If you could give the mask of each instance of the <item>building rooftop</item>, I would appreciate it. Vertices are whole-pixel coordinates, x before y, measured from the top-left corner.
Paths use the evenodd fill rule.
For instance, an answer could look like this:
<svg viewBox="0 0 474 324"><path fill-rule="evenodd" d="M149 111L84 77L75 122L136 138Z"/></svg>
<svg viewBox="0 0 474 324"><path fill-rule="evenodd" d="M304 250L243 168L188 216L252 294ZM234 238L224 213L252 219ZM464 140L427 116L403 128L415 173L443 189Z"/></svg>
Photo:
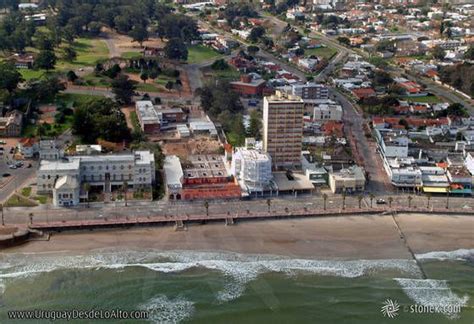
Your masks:
<svg viewBox="0 0 474 324"><path fill-rule="evenodd" d="M163 168L165 175L166 182L168 186L181 187L181 183L183 176L183 169L182 169L180 160L177 156L171 155L165 157Z"/></svg>
<svg viewBox="0 0 474 324"><path fill-rule="evenodd" d="M74 171L78 171L80 166L80 164L79 160L75 159L67 161L61 160L63 161L51 161L43 160L40 162L39 171L68 171L66 170Z"/></svg>
<svg viewBox="0 0 474 324"><path fill-rule="evenodd" d="M140 119L144 124L151 123L159 123L159 118L158 114L155 109L153 103L150 101L137 101L136 104L136 109Z"/></svg>

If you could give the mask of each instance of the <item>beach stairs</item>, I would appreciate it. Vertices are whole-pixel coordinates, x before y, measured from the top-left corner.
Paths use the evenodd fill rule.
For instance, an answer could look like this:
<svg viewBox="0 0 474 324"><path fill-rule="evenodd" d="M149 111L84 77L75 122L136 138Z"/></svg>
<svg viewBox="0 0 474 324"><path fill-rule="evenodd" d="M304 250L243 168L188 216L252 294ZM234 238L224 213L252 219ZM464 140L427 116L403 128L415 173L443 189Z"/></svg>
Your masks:
<svg viewBox="0 0 474 324"><path fill-rule="evenodd" d="M235 224L234 221L235 220L231 217L227 217L226 219L225 217L225 224L226 226L230 226Z"/></svg>
<svg viewBox="0 0 474 324"><path fill-rule="evenodd" d="M187 229L187 228L182 220L177 220L175 221L175 225L174 227L175 231L186 231Z"/></svg>

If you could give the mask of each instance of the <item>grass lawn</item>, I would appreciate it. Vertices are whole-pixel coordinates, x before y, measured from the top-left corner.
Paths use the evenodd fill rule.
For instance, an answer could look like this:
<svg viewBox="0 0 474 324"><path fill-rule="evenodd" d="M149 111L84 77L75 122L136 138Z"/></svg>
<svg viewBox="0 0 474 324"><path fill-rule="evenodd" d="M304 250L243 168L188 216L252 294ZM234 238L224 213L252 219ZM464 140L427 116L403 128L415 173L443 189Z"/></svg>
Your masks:
<svg viewBox="0 0 474 324"><path fill-rule="evenodd" d="M72 62L67 62L61 59L59 59L55 69L60 70L68 70L73 69L78 67L89 66L95 66L99 62L105 60L109 57L109 51L105 41L99 39L79 38L74 42L73 47L77 54L76 60ZM62 53L57 53L57 56L60 58Z"/></svg>
<svg viewBox="0 0 474 324"><path fill-rule="evenodd" d="M79 94L65 93L61 93L57 95L57 101L62 101L66 103L67 104L71 104L74 106L80 105L89 102L87 101L103 98L102 96L91 95L85 94Z"/></svg>
<svg viewBox="0 0 474 324"><path fill-rule="evenodd" d="M65 118L65 122L60 124L50 124L50 126L46 131L44 135L46 137L56 137L63 133L68 129L72 127L72 125L74 118L73 116L66 116ZM23 128L22 136L25 137L32 137L36 136L37 132L37 129L39 124L28 124L27 126Z"/></svg>
<svg viewBox="0 0 474 324"><path fill-rule="evenodd" d="M33 199L37 201L41 204L46 204L48 200L48 197L47 196L37 195L39 196L35 196Z"/></svg>
<svg viewBox="0 0 474 324"><path fill-rule="evenodd" d="M316 55L314 56L325 58L329 60L331 58L337 53L337 50L331 47L319 47L321 48L305 49L305 55Z"/></svg>
<svg viewBox="0 0 474 324"><path fill-rule="evenodd" d="M40 79L45 75L46 71L42 70L23 69L18 69L18 70L22 76L26 81L33 79Z"/></svg>
<svg viewBox="0 0 474 324"><path fill-rule="evenodd" d="M444 101L440 99L436 96L432 95L427 95L429 96L415 97L411 97L407 96L401 97L401 99L407 101L411 102L428 103L439 103Z"/></svg>
<svg viewBox="0 0 474 324"><path fill-rule="evenodd" d="M211 68L210 72L220 79L225 79L234 80L239 79L240 75L240 72L236 69L234 67L230 66L228 69L224 70L212 70Z"/></svg>
<svg viewBox="0 0 474 324"><path fill-rule="evenodd" d="M152 81L155 83L164 87L165 87L166 83L170 81L172 81L174 84L177 78L169 77L165 75L159 75L159 77Z"/></svg>
<svg viewBox="0 0 474 324"><path fill-rule="evenodd" d="M140 58L142 57L142 53L140 52L133 51L129 51L127 52L123 52L121 55L122 58L126 58L128 59L135 58Z"/></svg>
<svg viewBox="0 0 474 324"><path fill-rule="evenodd" d="M143 131L141 129L137 115L138 114L134 111L131 111L130 114L130 118L133 125L134 130L135 132L139 132Z"/></svg>
<svg viewBox="0 0 474 324"><path fill-rule="evenodd" d="M195 46L190 46L188 49L188 60L187 62L191 64L194 63L199 63L203 62L208 61L222 57L223 56L219 53L208 47L201 45L193 45Z"/></svg>
<svg viewBox="0 0 474 324"><path fill-rule="evenodd" d="M137 84L137 87L136 87L138 91L151 92L158 92L163 90L152 83L148 82L149 83L141 83Z"/></svg>
<svg viewBox="0 0 474 324"><path fill-rule="evenodd" d="M30 187L26 187L21 189L21 194L26 197L28 197L32 194L31 193L32 188Z"/></svg>
<svg viewBox="0 0 474 324"><path fill-rule="evenodd" d="M4 205L6 207L32 207L37 206L37 205L21 195L15 194L11 196Z"/></svg>
<svg viewBox="0 0 474 324"><path fill-rule="evenodd" d="M93 73L87 75L83 77L82 78L88 86L107 87L111 87L111 82L113 81L109 78L104 76L97 76Z"/></svg>

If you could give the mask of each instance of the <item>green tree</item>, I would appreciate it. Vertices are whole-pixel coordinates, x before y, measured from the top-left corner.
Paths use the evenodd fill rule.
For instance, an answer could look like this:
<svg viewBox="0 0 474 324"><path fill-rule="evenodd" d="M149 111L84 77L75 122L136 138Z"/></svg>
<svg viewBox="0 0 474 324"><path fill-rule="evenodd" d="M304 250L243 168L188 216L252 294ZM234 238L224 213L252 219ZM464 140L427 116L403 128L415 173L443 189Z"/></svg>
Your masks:
<svg viewBox="0 0 474 324"><path fill-rule="evenodd" d="M432 51L432 54L435 59L442 60L446 55L446 53L444 49L439 46L435 46Z"/></svg>
<svg viewBox="0 0 474 324"><path fill-rule="evenodd" d="M253 56L260 50L258 46L251 45L247 47L247 50L249 54Z"/></svg>
<svg viewBox="0 0 474 324"><path fill-rule="evenodd" d="M143 42L147 40L149 36L148 31L146 27L142 25L137 25L139 26L135 26L129 33L129 35L132 39L132 41L137 42L140 44L140 47L143 47Z"/></svg>
<svg viewBox="0 0 474 324"><path fill-rule="evenodd" d="M119 104L127 105L131 104L133 96L135 95L136 86L137 82L129 79L127 75L120 75L112 81L112 92L114 93L116 100Z"/></svg>
<svg viewBox="0 0 474 324"><path fill-rule="evenodd" d="M149 76L147 71L143 71L140 75L140 78L145 84L147 80L148 80Z"/></svg>
<svg viewBox="0 0 474 324"><path fill-rule="evenodd" d="M41 69L49 70L54 69L57 60L56 56L54 52L50 50L41 50L37 57L34 64L36 68Z"/></svg>
<svg viewBox="0 0 474 324"><path fill-rule="evenodd" d="M8 62L0 62L0 89L5 89L11 94L17 87L19 83L23 80L21 75L13 64Z"/></svg>
<svg viewBox="0 0 474 324"><path fill-rule="evenodd" d="M68 61L69 62L73 62L77 57L77 53L74 49L74 48L70 46L63 48L63 56L64 60Z"/></svg>
<svg viewBox="0 0 474 324"><path fill-rule="evenodd" d="M171 81L169 81L165 84L165 88L169 91L171 91L173 89L174 85L175 84Z"/></svg>
<svg viewBox="0 0 474 324"><path fill-rule="evenodd" d="M257 110L253 110L250 114L250 119L248 131L248 135L255 138L256 140L260 140L261 138L262 121L259 113Z"/></svg>
<svg viewBox="0 0 474 324"><path fill-rule="evenodd" d="M71 70L67 72L66 76L69 82L75 82L78 78L78 77L74 71Z"/></svg>
<svg viewBox="0 0 474 324"><path fill-rule="evenodd" d="M185 44L184 43L180 38L171 38L166 44L164 50L165 55L168 59L179 60L183 60L183 61L187 60L188 56L188 51Z"/></svg>
<svg viewBox="0 0 474 324"><path fill-rule="evenodd" d="M350 39L346 37L342 36L341 36L337 38L337 41L342 44L348 46L350 45Z"/></svg>

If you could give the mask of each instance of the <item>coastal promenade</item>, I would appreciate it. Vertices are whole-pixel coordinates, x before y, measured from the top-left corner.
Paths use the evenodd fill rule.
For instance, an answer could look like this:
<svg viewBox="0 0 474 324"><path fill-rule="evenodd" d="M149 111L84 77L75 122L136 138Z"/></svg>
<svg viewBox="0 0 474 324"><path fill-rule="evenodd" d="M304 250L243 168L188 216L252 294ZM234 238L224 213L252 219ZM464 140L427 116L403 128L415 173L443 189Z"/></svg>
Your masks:
<svg viewBox="0 0 474 324"><path fill-rule="evenodd" d="M369 215L380 215L384 216L388 215L401 213L406 214L429 214L470 215L474 216L474 211L457 208L448 209L442 208L410 208L406 207L392 208L383 208L378 207L374 208L329 209L316 211L305 208L301 210L290 211L264 212L259 212L255 213L249 212L238 214L215 214L211 215L193 214L179 215L175 216L161 215L141 217L107 218L100 219L82 220L57 221L49 222L35 222L29 225L30 229L46 231L56 231L88 229L111 228L120 227L174 225L177 230L185 228L187 223L194 223L221 222L226 225L233 225L235 222L249 220L260 220L281 219L300 218L346 216Z"/></svg>

